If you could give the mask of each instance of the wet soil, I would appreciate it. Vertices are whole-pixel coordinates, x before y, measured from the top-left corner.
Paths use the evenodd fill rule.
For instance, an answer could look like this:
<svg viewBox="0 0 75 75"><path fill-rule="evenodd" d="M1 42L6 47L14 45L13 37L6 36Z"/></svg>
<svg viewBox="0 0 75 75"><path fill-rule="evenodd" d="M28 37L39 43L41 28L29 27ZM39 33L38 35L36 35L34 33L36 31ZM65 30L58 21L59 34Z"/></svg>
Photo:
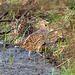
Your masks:
<svg viewBox="0 0 75 75"><path fill-rule="evenodd" d="M26 49L20 48L10 48L8 49L4 50L6 51L1 50L3 51L0 50L1 51L0 54L0 75L52 75L52 70L55 70L53 71L57 73L58 71L58 69L55 69L53 65L49 63L48 64L48 60L44 58L39 56L37 53L33 52L31 52L31 60L28 60L28 51L24 50ZM15 57L11 65L10 64L10 60L9 62L11 56L11 60L15 54ZM10 51L10 58L9 55L9 49Z"/></svg>
<svg viewBox="0 0 75 75"><path fill-rule="evenodd" d="M52 70L54 70L54 72L58 73L59 72L59 69L57 69L54 67L54 64L51 64L50 61L52 62L54 62L54 60L52 60L53 59L53 57L52 58L50 58L51 57L50 51L49 52L47 52L47 56L48 56L48 54L50 54L48 58L49 58L49 60L46 59L46 58L43 57L40 57L37 53L34 52L31 52L31 57L32 59L31 60L28 60L28 51L25 50L25 49L22 48L8 48L9 49L3 50L3 47L0 46L0 75L52 75ZM60 12L60 15L58 15L58 13L56 13L56 14L52 15L52 17L49 17L49 15L51 15L51 14L48 15L48 17L47 16L44 16L45 14L38 17L41 17L43 20L44 18L48 18L49 17L49 18L51 18L51 19L49 19L49 21L52 19L53 22L50 24L50 30L54 29L54 28L56 28L56 27L59 28L59 27L64 27L64 29L63 30L58 31L60 36L63 36L64 38L66 38L66 39L72 39L75 38L74 35L72 34L73 32L72 32L73 30L71 28L74 28L72 27L75 22L75 21L72 22L72 21L68 22L68 21L63 21L61 17L63 17L63 15L66 13L68 16L65 17L69 17L69 14L68 13L72 13L69 10L67 11L65 10L66 12L63 12L63 13ZM21 16L28 7L25 8L25 6L23 6L23 9L21 5L12 5L12 8L14 13L15 12L15 18L18 18L19 15ZM29 22L26 22L26 19L25 22L23 22L24 20L23 21L21 20L22 22L20 23L22 26L21 29L18 31L19 32L19 36L22 36L23 32L24 32L24 29L27 29L27 27L26 27L27 24L28 23L30 24L30 21ZM49 38L48 38L47 43L49 43L49 45L47 44L47 45L50 49L51 45L50 44L51 42L55 42L55 40L57 40L58 37L55 35L52 41L51 41L51 37L52 35L49 35ZM68 47L69 51L72 51L72 52L75 51L74 49L75 49L75 42L71 42L71 44L70 44L69 48ZM1 9L0 9L1 10L0 13L2 13L5 12L7 10L9 6L6 5L4 4L3 6L0 6ZM26 32L27 36L38 29L37 28L34 28L35 26L34 26L28 30L27 33ZM13 40L13 38L15 38L17 36L13 33L13 35L10 35L11 36L10 41ZM1 42L4 41L5 36L3 38L2 35L0 35L1 37L0 37L1 39L0 39ZM5 31L2 28L3 23L0 24L1 25L0 27L0 31ZM7 30L10 29L10 28L13 29L13 28L11 28L12 25L11 23L8 23L10 26ZM66 55L73 54L71 57L74 56L75 53L67 53ZM31 17L32 16L34 17L31 12L31 14L27 15L27 17ZM7 17L11 17L11 19L13 14L11 16L9 16L9 14L5 16L6 19ZM37 12L38 14L33 14L37 16L39 13ZM33 20L31 19L31 24L33 22ZM12 64L10 65L10 62L12 61ZM12 61L13 58L15 56L14 60ZM52 10L52 14L55 10L54 11ZM70 26L70 22L72 25ZM69 29L69 27L71 27L71 28ZM75 40L72 40L72 41L75 41ZM51 12L50 10L49 12ZM58 17L58 19L56 17ZM34 21L36 21L36 19ZM54 22L54 20L56 21ZM15 24L13 24L15 26ZM69 57L69 56L66 56ZM11 61L10 61L11 58ZM4 10L2 11L2 10ZM20 10L18 11L18 10ZM21 12L23 12L21 13ZM35 24L35 25L37 25ZM33 30L35 30L33 31ZM69 31L69 30L71 30ZM56 59L56 57L55 58ZM49 60L51 60L49 61ZM47 6L48 7L48 6ZM44 8L45 9L45 8ZM34 12L34 11L33 11ZM57 16L56 15L57 15ZM28 18L29 19L29 18ZM29 25L28 25L29 26ZM5 28L6 29L6 28ZM17 30L17 29L16 29ZM68 29L68 30L67 29ZM75 32L75 31L74 31ZM22 34L21 33L22 33ZM53 33L54 34L54 33ZM25 35L26 36L26 35ZM8 42L8 41L7 41ZM9 51L10 50L10 51ZM67 50L66 51L67 51ZM66 53L66 52L65 52ZM73 59L74 60L74 59ZM55 60L56 61L56 60ZM58 75L58 74L57 74Z"/></svg>

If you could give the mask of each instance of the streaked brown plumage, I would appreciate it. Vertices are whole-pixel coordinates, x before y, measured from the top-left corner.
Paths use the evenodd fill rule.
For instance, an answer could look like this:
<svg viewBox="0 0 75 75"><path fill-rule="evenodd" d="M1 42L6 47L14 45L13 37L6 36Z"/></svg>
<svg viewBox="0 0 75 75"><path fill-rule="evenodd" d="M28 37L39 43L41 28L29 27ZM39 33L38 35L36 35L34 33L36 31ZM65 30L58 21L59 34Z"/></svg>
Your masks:
<svg viewBox="0 0 75 75"><path fill-rule="evenodd" d="M29 53L28 57L30 60L30 52L36 50L37 53L42 56L39 52L39 50L44 43L46 41L48 32L46 27L45 26L47 22L44 20L40 22L40 29L37 31L28 36L26 40L25 38L25 41L23 41L14 45L22 47L29 51Z"/></svg>

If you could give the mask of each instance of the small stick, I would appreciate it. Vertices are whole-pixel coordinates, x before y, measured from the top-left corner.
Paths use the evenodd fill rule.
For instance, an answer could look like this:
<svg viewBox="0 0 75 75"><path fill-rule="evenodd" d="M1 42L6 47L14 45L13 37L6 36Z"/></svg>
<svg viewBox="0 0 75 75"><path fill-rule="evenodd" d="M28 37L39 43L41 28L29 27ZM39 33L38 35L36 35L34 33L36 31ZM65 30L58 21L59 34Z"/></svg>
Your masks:
<svg viewBox="0 0 75 75"><path fill-rule="evenodd" d="M68 61L64 61L64 62L57 66L55 67L57 68L66 63ZM69 61L73 58L72 56L70 59L69 57Z"/></svg>
<svg viewBox="0 0 75 75"><path fill-rule="evenodd" d="M0 19L7 14L10 9L11 9L12 5L11 5L9 9L0 16Z"/></svg>
<svg viewBox="0 0 75 75"><path fill-rule="evenodd" d="M13 22L17 20L14 19L1 19L0 22L11 22L12 21Z"/></svg>
<svg viewBox="0 0 75 75"><path fill-rule="evenodd" d="M50 0L47 0L43 2L38 4L35 6L28 9L21 17L26 16L29 11L35 8L36 8L41 5L49 1Z"/></svg>
<svg viewBox="0 0 75 75"><path fill-rule="evenodd" d="M63 52L64 49L67 45L63 46L61 46L59 54ZM53 52L53 56L57 56L57 54L58 50L57 50Z"/></svg>

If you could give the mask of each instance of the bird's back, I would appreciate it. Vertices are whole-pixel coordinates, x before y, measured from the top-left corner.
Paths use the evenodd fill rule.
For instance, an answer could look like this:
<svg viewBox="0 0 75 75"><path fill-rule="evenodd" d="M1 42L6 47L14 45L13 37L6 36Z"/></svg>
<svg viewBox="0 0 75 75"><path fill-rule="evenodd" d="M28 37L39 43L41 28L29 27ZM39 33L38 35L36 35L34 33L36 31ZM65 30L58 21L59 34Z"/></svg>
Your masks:
<svg viewBox="0 0 75 75"><path fill-rule="evenodd" d="M24 49L29 50L31 50L32 51L36 49L38 48L36 47L42 46L40 45L44 44L45 40L46 42L47 34L47 30L39 30L35 32L28 36L28 38L22 43L23 44L19 46L26 48Z"/></svg>

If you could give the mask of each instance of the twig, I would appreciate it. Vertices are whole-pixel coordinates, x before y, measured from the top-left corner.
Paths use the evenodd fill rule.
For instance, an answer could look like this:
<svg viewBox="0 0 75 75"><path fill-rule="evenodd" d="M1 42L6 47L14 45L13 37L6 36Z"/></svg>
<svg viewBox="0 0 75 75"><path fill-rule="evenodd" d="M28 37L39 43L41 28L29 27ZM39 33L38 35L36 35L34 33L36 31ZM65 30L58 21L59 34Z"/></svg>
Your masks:
<svg viewBox="0 0 75 75"><path fill-rule="evenodd" d="M9 9L0 16L0 19L7 14L10 9L11 9L12 5L11 5Z"/></svg>
<svg viewBox="0 0 75 75"><path fill-rule="evenodd" d="M57 66L55 67L57 68L66 63L68 61L64 61L64 62ZM69 57L69 61L73 58L72 56L70 59Z"/></svg>
<svg viewBox="0 0 75 75"><path fill-rule="evenodd" d="M36 8L41 5L49 1L50 0L47 0L43 2L38 4L35 6L30 8L26 11L24 13L18 20L18 24L17 22L18 25L20 20L23 16L26 16L28 12L33 9ZM26 18L27 18L28 17L26 17Z"/></svg>
<svg viewBox="0 0 75 75"><path fill-rule="evenodd" d="M65 44L65 46L61 46L59 54L63 52L63 51L66 46ZM57 56L57 54L58 50L57 50L53 52L53 56Z"/></svg>
<svg viewBox="0 0 75 75"><path fill-rule="evenodd" d="M57 29L56 29L52 31L51 32L51 33L56 31L61 30L64 28L62 27Z"/></svg>
<svg viewBox="0 0 75 75"><path fill-rule="evenodd" d="M6 34L10 32L12 30L10 30L6 31L0 32L1 35L6 33Z"/></svg>
<svg viewBox="0 0 75 75"><path fill-rule="evenodd" d="M41 5L49 1L50 0L47 0L43 2L38 4L35 6L28 9L21 17L26 16L29 11L35 8L36 8Z"/></svg>
<svg viewBox="0 0 75 75"><path fill-rule="evenodd" d="M52 38L59 34L58 31L58 30L62 30L64 28L62 27L57 29L56 29L52 31L48 34L48 38ZM53 36L53 34L54 34L54 35Z"/></svg>
<svg viewBox="0 0 75 75"><path fill-rule="evenodd" d="M11 22L12 21L13 22L17 20L14 19L1 19L0 22Z"/></svg>
<svg viewBox="0 0 75 75"><path fill-rule="evenodd" d="M33 9L36 8L41 5L49 1L50 0L48 0L43 2L39 4L38 4L35 6L30 8L26 11L24 13L21 17L20 16L18 20L17 20L17 24L19 24L20 19L24 16L26 16L28 12ZM16 19L1 19L5 14L9 11L11 7L4 13L2 13L4 14L0 16L0 18L1 20L0 21L1 22L11 22L12 20L12 22L16 21ZM26 18L27 18L28 17L26 17Z"/></svg>

